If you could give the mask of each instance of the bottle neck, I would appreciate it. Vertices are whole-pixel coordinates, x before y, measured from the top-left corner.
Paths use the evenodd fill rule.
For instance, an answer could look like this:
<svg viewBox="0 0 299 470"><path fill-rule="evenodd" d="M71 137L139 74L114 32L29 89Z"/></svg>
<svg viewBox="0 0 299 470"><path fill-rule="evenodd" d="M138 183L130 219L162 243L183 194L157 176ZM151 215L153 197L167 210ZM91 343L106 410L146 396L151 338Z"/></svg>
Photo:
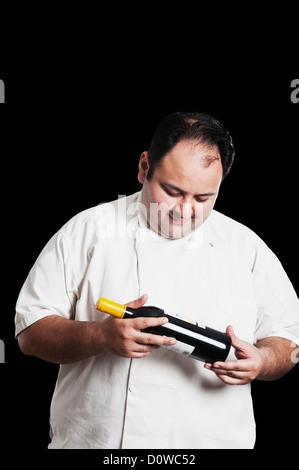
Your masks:
<svg viewBox="0 0 299 470"><path fill-rule="evenodd" d="M102 311L110 314L116 317L121 318L125 315L127 307L126 306L109 300L101 297L96 305L96 308L100 311Z"/></svg>

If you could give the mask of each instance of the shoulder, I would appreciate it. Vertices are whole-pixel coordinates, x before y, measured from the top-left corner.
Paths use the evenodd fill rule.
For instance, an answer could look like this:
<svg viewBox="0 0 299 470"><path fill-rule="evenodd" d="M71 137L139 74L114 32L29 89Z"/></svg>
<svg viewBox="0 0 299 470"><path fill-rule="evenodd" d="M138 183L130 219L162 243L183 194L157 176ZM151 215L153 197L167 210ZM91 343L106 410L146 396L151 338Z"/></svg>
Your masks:
<svg viewBox="0 0 299 470"><path fill-rule="evenodd" d="M213 210L208 219L210 226L216 230L218 230L221 228L224 237L231 237L234 233L238 237L242 237L254 240L261 240L259 236L255 232L245 225L215 210Z"/></svg>
<svg viewBox="0 0 299 470"><path fill-rule="evenodd" d="M115 222L116 219L120 220L122 217L126 217L129 208L132 204L136 203L139 193L134 194L126 197L121 197L113 201L102 203L96 206L87 209L79 213L69 220L59 231L62 236L68 239L94 237L98 231L100 225L104 225L108 223Z"/></svg>
<svg viewBox="0 0 299 470"><path fill-rule="evenodd" d="M245 251L250 251L256 256L258 253L270 256L275 256L271 249L270 249L262 238L251 229L245 225L215 210L213 210L207 221L208 221L207 227L209 232L224 246L228 249L230 249L237 253L242 253Z"/></svg>

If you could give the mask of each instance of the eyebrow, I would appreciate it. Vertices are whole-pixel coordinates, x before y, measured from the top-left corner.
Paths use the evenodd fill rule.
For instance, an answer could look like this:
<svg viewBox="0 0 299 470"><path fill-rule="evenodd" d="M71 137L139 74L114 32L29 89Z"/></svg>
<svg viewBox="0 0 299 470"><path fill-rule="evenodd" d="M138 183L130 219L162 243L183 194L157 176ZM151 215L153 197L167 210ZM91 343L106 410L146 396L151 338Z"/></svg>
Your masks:
<svg viewBox="0 0 299 470"><path fill-rule="evenodd" d="M187 195L186 191L185 191L178 187L172 184L168 183L161 183L162 185L172 189L185 195L186 193ZM204 197L211 196L216 194L216 192L208 192L210 193L204 193L194 195L197 197Z"/></svg>

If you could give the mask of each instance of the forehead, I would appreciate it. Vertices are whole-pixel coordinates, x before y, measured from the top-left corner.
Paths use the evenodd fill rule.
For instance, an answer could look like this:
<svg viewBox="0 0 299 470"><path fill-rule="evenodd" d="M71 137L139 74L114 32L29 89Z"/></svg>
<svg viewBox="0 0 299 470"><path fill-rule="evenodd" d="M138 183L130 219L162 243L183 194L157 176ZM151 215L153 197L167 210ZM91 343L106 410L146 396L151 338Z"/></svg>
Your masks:
<svg viewBox="0 0 299 470"><path fill-rule="evenodd" d="M181 141L173 147L173 149L161 160L160 164L156 169L157 177L168 178L175 182L186 183L193 181L213 180L213 179L217 180L222 177L222 167L220 155L217 146L210 146L201 142L185 141Z"/></svg>

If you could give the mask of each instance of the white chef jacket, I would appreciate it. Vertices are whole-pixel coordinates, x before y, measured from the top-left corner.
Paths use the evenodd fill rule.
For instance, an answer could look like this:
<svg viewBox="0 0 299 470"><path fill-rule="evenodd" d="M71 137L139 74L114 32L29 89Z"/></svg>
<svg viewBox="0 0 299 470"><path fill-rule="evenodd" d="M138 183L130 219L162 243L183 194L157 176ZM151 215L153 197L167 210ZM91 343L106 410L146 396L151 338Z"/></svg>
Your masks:
<svg viewBox="0 0 299 470"><path fill-rule="evenodd" d="M140 193L84 211L69 221L47 244L31 270L18 298L16 310L16 334L43 317L54 314L79 321L104 319L107 315L95 309L96 301L102 296L124 304L148 292L148 305L153 305L195 320L200 324L224 331L228 324L233 325L237 336L251 343L268 336L278 336L289 339L299 345L299 302L294 290L279 261L262 240L249 229L214 210L202 226L189 236L176 240L170 240L159 236L144 224L139 212ZM213 372L204 369L202 362L161 347L143 359L131 359L108 353L101 353L93 357L60 367L51 406L50 429L51 441L49 448L155 449L212 448L253 448L255 440L255 428L250 385L234 386L224 384ZM228 358L235 359L232 347Z"/></svg>

